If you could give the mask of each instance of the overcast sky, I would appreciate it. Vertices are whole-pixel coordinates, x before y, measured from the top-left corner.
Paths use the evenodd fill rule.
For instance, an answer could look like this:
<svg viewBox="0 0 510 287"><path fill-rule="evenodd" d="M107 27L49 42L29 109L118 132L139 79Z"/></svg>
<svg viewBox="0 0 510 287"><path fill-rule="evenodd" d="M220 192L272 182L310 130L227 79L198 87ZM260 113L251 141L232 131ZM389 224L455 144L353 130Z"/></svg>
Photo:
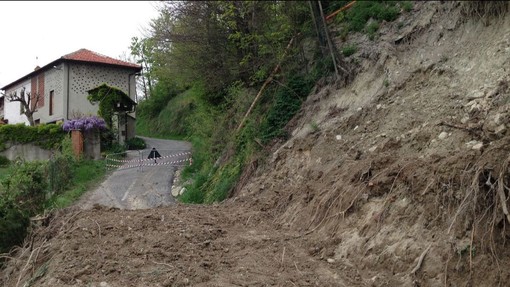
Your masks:
<svg viewBox="0 0 510 287"><path fill-rule="evenodd" d="M129 53L129 47L132 37L136 36L141 37L151 21L158 16L157 8L158 3L153 1L110 1L28 2L23 1L15 2L0 1L0 88L33 71L36 65L43 66L64 55L80 49L85 48L114 58L118 58L125 53Z"/></svg>

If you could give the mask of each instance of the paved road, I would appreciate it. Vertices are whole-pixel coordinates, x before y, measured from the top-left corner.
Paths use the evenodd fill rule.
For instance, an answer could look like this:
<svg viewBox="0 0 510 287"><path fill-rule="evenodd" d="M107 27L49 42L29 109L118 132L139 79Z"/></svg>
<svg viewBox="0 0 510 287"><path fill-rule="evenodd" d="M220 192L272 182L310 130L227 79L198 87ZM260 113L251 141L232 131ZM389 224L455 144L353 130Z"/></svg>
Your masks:
<svg viewBox="0 0 510 287"><path fill-rule="evenodd" d="M90 209L96 204L123 209L144 209L167 205L174 203L175 201L171 194L171 189L174 174L178 167L177 165L184 165L189 164L185 159L190 155L182 155L182 153L191 151L191 145L189 142L141 137L147 144L147 149L140 151L130 151L126 159L141 159L142 167L125 168L131 163L127 163L116 170L97 188L82 197L78 204L84 209ZM150 151L154 146L163 157L156 160L156 164L151 160L147 159ZM177 161L183 161L180 163L174 163Z"/></svg>

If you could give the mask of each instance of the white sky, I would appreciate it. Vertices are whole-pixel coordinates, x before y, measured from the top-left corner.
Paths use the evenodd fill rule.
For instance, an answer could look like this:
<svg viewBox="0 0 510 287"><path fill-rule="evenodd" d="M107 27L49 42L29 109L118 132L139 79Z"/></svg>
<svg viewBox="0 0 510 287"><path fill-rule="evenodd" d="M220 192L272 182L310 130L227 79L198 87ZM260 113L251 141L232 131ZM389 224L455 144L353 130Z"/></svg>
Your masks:
<svg viewBox="0 0 510 287"><path fill-rule="evenodd" d="M148 28L150 21L158 16L157 8L158 3L153 1L108 1L26 2L22 1L14 2L0 1L0 88L33 71L36 65L43 66L67 54L83 48L118 59L124 53L129 55L129 47L132 37L144 35L144 30Z"/></svg>

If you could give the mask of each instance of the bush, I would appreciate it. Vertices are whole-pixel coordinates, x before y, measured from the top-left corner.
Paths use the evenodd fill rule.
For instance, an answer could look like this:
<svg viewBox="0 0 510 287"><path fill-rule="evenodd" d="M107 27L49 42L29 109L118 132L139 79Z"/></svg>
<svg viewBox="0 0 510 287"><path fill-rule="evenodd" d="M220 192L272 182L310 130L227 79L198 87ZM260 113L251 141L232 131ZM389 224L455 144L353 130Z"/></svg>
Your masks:
<svg viewBox="0 0 510 287"><path fill-rule="evenodd" d="M22 243L27 233L27 229L29 225L29 217L13 207L3 206L0 205L0 253L8 253L13 246L18 245Z"/></svg>
<svg viewBox="0 0 510 287"><path fill-rule="evenodd" d="M146 148L146 144L144 140L143 139L138 137L127 139L125 143L128 150L139 150L144 149Z"/></svg>
<svg viewBox="0 0 510 287"><path fill-rule="evenodd" d="M73 165L74 161L72 157L67 157L63 155L59 155L48 161L47 168L48 189L51 194L60 193L64 191L69 185L71 181L72 177L72 173Z"/></svg>
<svg viewBox="0 0 510 287"><path fill-rule="evenodd" d="M263 123L261 129L261 139L266 143L270 140L277 137L285 137L286 134L283 128L295 114L299 111L303 99L307 97L314 84L315 77L309 78L298 75L294 75L288 78L286 87L278 87L275 94L275 99L267 113L267 117Z"/></svg>
<svg viewBox="0 0 510 287"><path fill-rule="evenodd" d="M112 154L125 154L125 152L126 150L124 146L117 143L114 143L110 145L110 146L106 151L107 153Z"/></svg>
<svg viewBox="0 0 510 287"><path fill-rule="evenodd" d="M12 164L7 168L2 168L0 179L0 253L9 251L12 246L22 243L25 237L30 217L41 212L46 208L58 208L65 207L74 202L94 183L101 179L106 172L104 162L91 160L75 161L72 151L70 137L62 139L61 148L62 152L49 161L28 162L18 161Z"/></svg>
<svg viewBox="0 0 510 287"><path fill-rule="evenodd" d="M88 190L89 190L91 185L96 183L106 174L106 168L103 161L89 160L83 160L74 164L73 164L69 172L69 182L67 182L66 188L62 189L57 193L48 198L45 203L45 208L63 208L68 206L77 200L83 194Z"/></svg>
<svg viewBox="0 0 510 287"><path fill-rule="evenodd" d="M234 161L233 163L226 165L220 170L210 179L212 187L210 192L206 195L205 199L205 203L209 203L220 202L224 200L228 197L230 192L235 185L240 175L241 169L241 165Z"/></svg>
<svg viewBox="0 0 510 287"><path fill-rule="evenodd" d="M188 186L186 186L186 190L183 195L180 196L179 199L181 202L191 204L191 203L196 204L200 204L204 203L205 199L205 192L200 188L206 183L208 176L207 178L207 174L201 173L196 176L194 183Z"/></svg>
<svg viewBox="0 0 510 287"><path fill-rule="evenodd" d="M8 166L10 164L10 160L7 157L0 155L0 166Z"/></svg>
<svg viewBox="0 0 510 287"><path fill-rule="evenodd" d="M101 147L101 151L106 151L112 149L116 140L116 134L111 130L103 130L105 131L101 131L100 136Z"/></svg>
<svg viewBox="0 0 510 287"><path fill-rule="evenodd" d="M44 162L37 161L29 162L20 161L11 166L10 171L10 176L3 179L0 183L3 188L0 192L2 202L10 203L13 207L30 216L41 211L41 204L45 198L45 192L47 185L47 179L45 171L46 166Z"/></svg>
<svg viewBox="0 0 510 287"><path fill-rule="evenodd" d="M395 20L398 16L400 12L398 7L396 6L396 2L386 1L388 2L378 1L358 1L353 7L346 12L345 18L351 31L355 31L359 32L363 30L366 24L371 18L377 20L382 20L390 22Z"/></svg>
<svg viewBox="0 0 510 287"><path fill-rule="evenodd" d="M59 124L43 124L36 126L27 126L24 124L17 124L13 125L9 124L0 126L0 147L5 148L5 142L11 142L15 144L22 144L31 143L45 149L52 149L59 145L62 139L65 137L66 133L62 130L62 126Z"/></svg>

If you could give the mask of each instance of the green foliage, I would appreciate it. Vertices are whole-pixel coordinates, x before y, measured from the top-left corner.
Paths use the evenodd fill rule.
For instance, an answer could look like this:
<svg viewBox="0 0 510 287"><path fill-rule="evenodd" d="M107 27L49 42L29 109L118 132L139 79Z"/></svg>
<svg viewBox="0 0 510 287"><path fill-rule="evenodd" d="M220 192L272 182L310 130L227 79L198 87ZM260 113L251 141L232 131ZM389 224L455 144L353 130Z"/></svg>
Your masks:
<svg viewBox="0 0 510 287"><path fill-rule="evenodd" d="M346 57L348 57L354 54L357 50L357 46L353 44L351 45L347 45L343 47L342 48L342 54Z"/></svg>
<svg viewBox="0 0 510 287"><path fill-rule="evenodd" d="M165 81L161 81L156 84L152 93L151 97L145 100L141 101L137 109L137 116L136 129L138 134L143 135L147 135L165 137L170 134L175 138L180 138L186 134L188 127L184 124L186 117L190 114L194 107L193 100L182 94L180 90Z"/></svg>
<svg viewBox="0 0 510 287"><path fill-rule="evenodd" d="M0 125L0 147L4 147L1 149L5 149L7 143L9 142L13 144L24 144L31 143L45 149L53 149L58 146L66 134L62 129L62 124L43 124L35 126L27 126L22 124L9 125Z"/></svg>
<svg viewBox="0 0 510 287"><path fill-rule="evenodd" d="M60 155L58 155L52 159L48 161L47 168L48 186L48 190L50 194L59 193L65 190L69 186L72 176L71 171L72 173L73 158Z"/></svg>
<svg viewBox="0 0 510 287"><path fill-rule="evenodd" d="M41 202L43 202L45 198L45 191L47 184L45 173L45 163L40 161L29 162L19 161L10 166L10 176L3 179L0 183L2 185L1 196L3 202L8 202L15 208L27 214L31 215L41 211Z"/></svg>
<svg viewBox="0 0 510 287"><path fill-rule="evenodd" d="M376 21L372 21L367 25L365 30L366 30L367 35L368 35L370 40L373 40L375 37L376 33L379 28L379 23Z"/></svg>
<svg viewBox="0 0 510 287"><path fill-rule="evenodd" d="M0 167L3 166L8 166L10 164L10 160L7 157L0 155Z"/></svg>
<svg viewBox="0 0 510 287"><path fill-rule="evenodd" d="M64 191L71 185L73 178L73 172L76 165L76 162L73 150L71 137L69 135L63 139L61 143L60 148L61 153L54 154L54 157L49 160L46 165L46 171L48 183L48 189L47 191L49 196L62 193Z"/></svg>
<svg viewBox="0 0 510 287"><path fill-rule="evenodd" d="M62 154L62 156L69 158L73 158L74 160L74 151L73 149L71 136L67 136L63 138L60 144L60 150Z"/></svg>
<svg viewBox="0 0 510 287"><path fill-rule="evenodd" d="M195 84L202 85L206 92L204 95L214 104L221 104L221 95L224 89L237 80L252 84L260 83L281 57L290 38L304 27L308 27L307 31L312 31L310 23L308 3L302 2L228 1L181 1L166 5L161 9L159 18L154 21L150 38L155 48L152 52L154 63L151 74L158 80L171 78L182 87L188 87Z"/></svg>
<svg viewBox="0 0 510 287"><path fill-rule="evenodd" d="M224 166L219 169L209 180L208 184L210 187L211 192L207 193L205 199L205 203L209 203L218 202L222 201L227 198L231 190L235 185L240 174L241 170L240 164L235 162Z"/></svg>
<svg viewBox="0 0 510 287"><path fill-rule="evenodd" d="M112 119L115 112L126 111L130 111L134 109L135 102L125 93L121 90L115 87L112 87L106 84L103 84L91 90L90 89L87 99L93 104L99 103L98 115L102 117L105 121L108 127L111 128L112 126Z"/></svg>
<svg viewBox="0 0 510 287"><path fill-rule="evenodd" d="M400 12L400 8L397 6L397 2L393 1L357 1L355 5L351 9L347 10L345 16L345 20L348 24L349 30L359 32L363 30L367 22L371 19L390 22L396 20Z"/></svg>
<svg viewBox="0 0 510 287"><path fill-rule="evenodd" d="M286 86L279 86L276 90L274 96L274 101L267 112L267 116L261 127L261 140L265 143L276 137L287 137L283 129L283 128L288 122L297 112L300 109L303 99L307 97L316 80L315 75L312 74L312 78L298 75L292 75L288 80Z"/></svg>
<svg viewBox="0 0 510 287"><path fill-rule="evenodd" d="M410 12L412 10L413 6L413 2L411 1L403 1L401 4L402 9L406 12Z"/></svg>
<svg viewBox="0 0 510 287"><path fill-rule="evenodd" d="M195 176L193 184L186 186L186 190L185 192L179 199L181 202L191 204L201 204L205 202L205 191L200 188L206 183L208 178L207 174L201 173Z"/></svg>
<svg viewBox="0 0 510 287"><path fill-rule="evenodd" d="M117 140L117 136L115 131L111 129L107 129L100 132L100 139L101 151L108 151L114 148L114 146L118 146Z"/></svg>
<svg viewBox="0 0 510 287"><path fill-rule="evenodd" d="M139 150L144 149L146 148L146 144L144 140L143 139L138 137L136 137L126 140L125 145L126 145L128 150Z"/></svg>
<svg viewBox="0 0 510 287"><path fill-rule="evenodd" d="M139 104L137 114L137 134L167 138L183 138L193 143L193 165L185 167L182 174L184 180L191 179L179 201L190 203L209 203L226 199L235 186L247 163L251 163L263 153L262 145L277 137L285 136L284 127L300 108L303 101L308 95L316 80L328 75L335 68L331 59L317 55L310 70L310 59L301 55L300 42L304 36L316 37L307 2L221 1L183 1L164 4L159 17L154 21L149 38L155 48L149 52L152 59L151 74L155 83L150 97ZM277 63L281 63L280 69L247 118L242 129L237 128L252 104L258 91ZM291 47L286 50L289 40L297 35ZM137 38L136 47L140 53L140 42Z"/></svg>
<svg viewBox="0 0 510 287"><path fill-rule="evenodd" d="M109 148L105 150L105 153L112 154L121 154L125 153L126 149L125 146L117 143L113 143Z"/></svg>
<svg viewBox="0 0 510 287"><path fill-rule="evenodd" d="M0 179L0 252L7 252L13 245L20 244L24 239L29 222L29 218L49 208L59 208L67 206L79 198L93 184L99 182L106 172L104 163L100 161L76 161L72 152L70 138L66 137L62 142L60 148L62 152L48 161L36 161L32 162L18 161L14 162L7 169L0 169L1 174Z"/></svg>
<svg viewBox="0 0 510 287"><path fill-rule="evenodd" d="M147 119L156 118L166 106L169 101L176 96L181 91L172 84L167 81L159 81L155 86L149 98L140 102L137 108L137 117L141 117Z"/></svg>
<svg viewBox="0 0 510 287"><path fill-rule="evenodd" d="M50 196L44 203L45 208L63 208L69 206L77 200L88 190L103 179L107 171L103 161L83 160L73 163L70 174L70 180L66 188Z"/></svg>
<svg viewBox="0 0 510 287"><path fill-rule="evenodd" d="M225 199L235 186L246 163L250 162L261 149L256 140L265 143L276 137L285 136L284 127L300 108L302 101L308 95L316 80L326 75L334 69L330 60L326 59L318 61L308 74L302 75L292 70L281 81L275 81L263 96L260 104L256 106L244 126L237 135L233 132L243 117L253 101L257 91L247 87L242 81L235 82L224 90L222 106L212 106L203 96L205 90L199 85L194 86L183 93L171 99L159 115L152 122L161 137L171 137L173 132L183 126L182 130L193 145L193 165L185 167L182 174L184 179L194 178L192 183L186 186L186 192L178 199L183 203L209 203ZM224 156L223 152L231 148L233 152L232 156L227 156L224 163L214 166L217 159ZM179 114L179 110L186 110L186 106L194 106L179 118L173 114ZM140 124L145 124L143 120L138 119ZM166 122L162 127L159 122ZM163 127L175 127L171 129Z"/></svg>
<svg viewBox="0 0 510 287"><path fill-rule="evenodd" d="M142 91L144 100L145 99L152 95L152 85L153 83L152 68L154 65L154 53L156 48L154 41L150 38L143 38L133 37L130 47L131 55L133 55L137 63L142 66L142 72L139 78L138 86Z"/></svg>
<svg viewBox="0 0 510 287"><path fill-rule="evenodd" d="M5 253L9 252L12 247L16 245L20 245L23 241L27 233L27 229L29 225L29 217L17 209L10 206L4 206L0 205L0 253ZM1 267L1 260L0 265Z"/></svg>
<svg viewBox="0 0 510 287"><path fill-rule="evenodd" d="M7 167L1 167L0 165L0 181L9 176L9 168Z"/></svg>

